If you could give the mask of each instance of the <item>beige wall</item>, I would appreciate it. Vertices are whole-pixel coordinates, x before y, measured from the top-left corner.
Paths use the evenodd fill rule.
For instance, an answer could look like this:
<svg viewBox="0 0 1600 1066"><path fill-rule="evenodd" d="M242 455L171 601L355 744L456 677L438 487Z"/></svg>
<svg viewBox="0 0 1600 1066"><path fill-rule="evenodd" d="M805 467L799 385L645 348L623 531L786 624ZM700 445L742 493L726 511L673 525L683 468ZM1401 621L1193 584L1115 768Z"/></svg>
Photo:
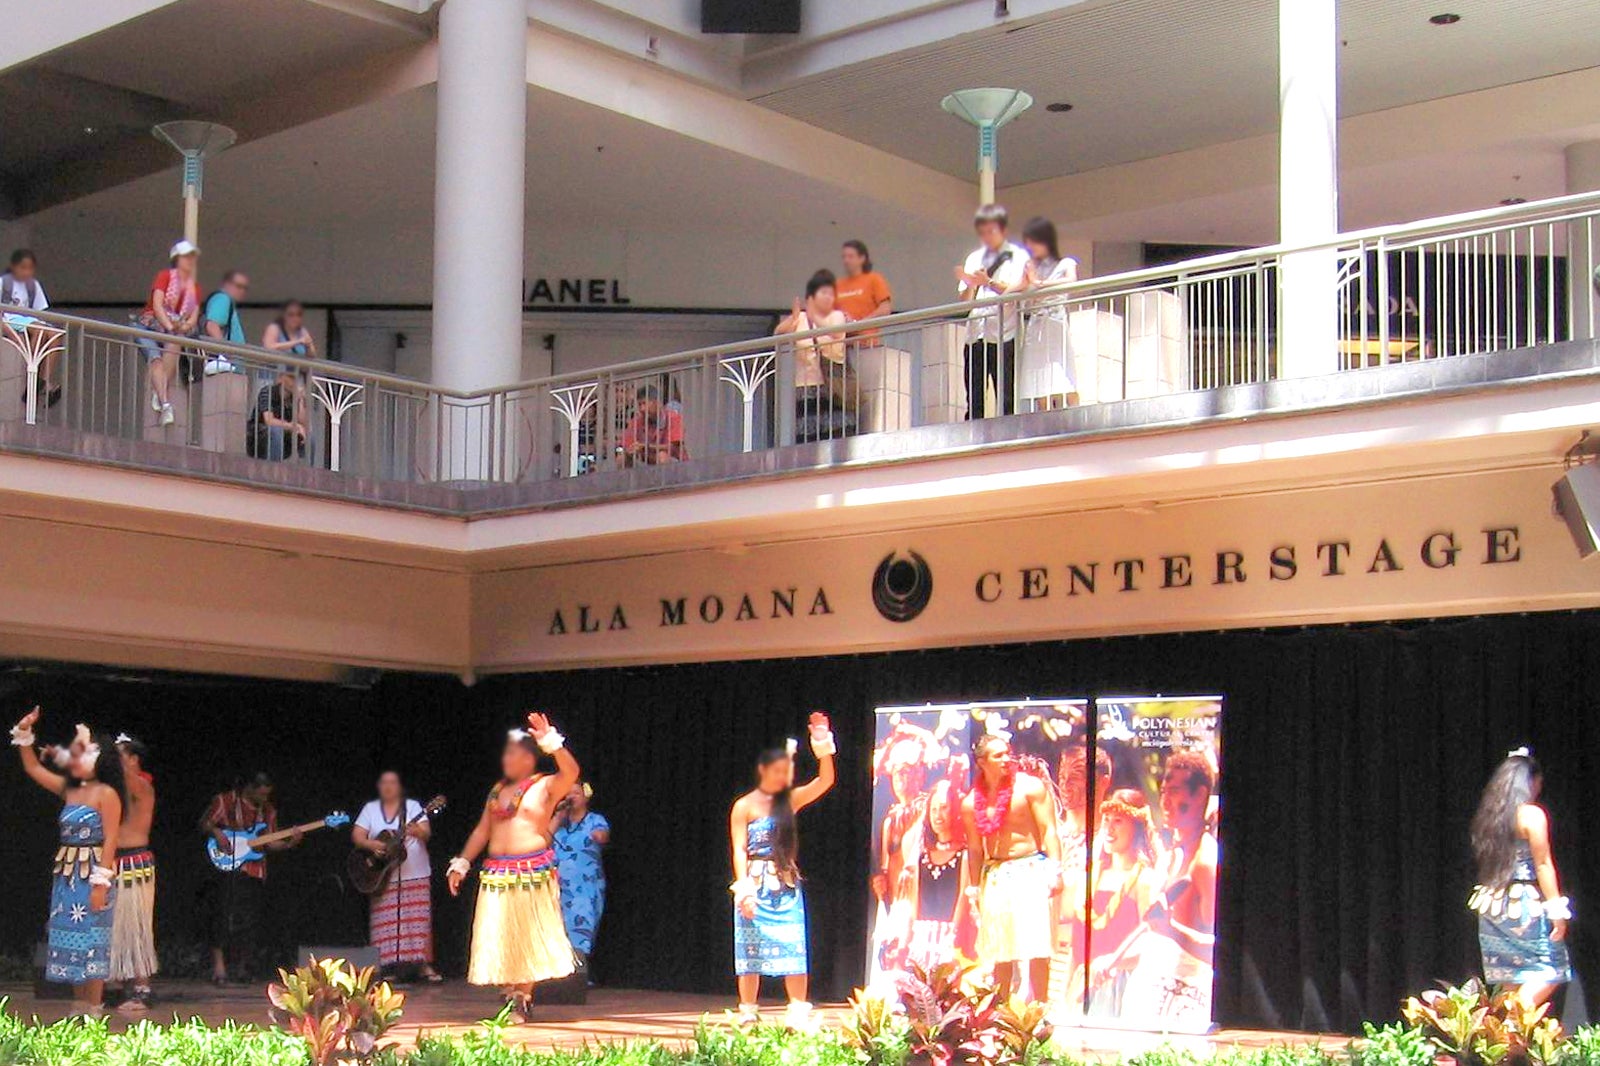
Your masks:
<svg viewBox="0 0 1600 1066"><path fill-rule="evenodd" d="M0 570L0 654L73 658L196 670L256 672L253 662L304 662L458 672L467 660L468 590L465 575L292 551L228 541L6 516L0 518L0 543L6 545Z"/></svg>
<svg viewBox="0 0 1600 1066"><path fill-rule="evenodd" d="M1400 618L1600 605L1600 568L1582 565L1565 529L1550 511L1550 471L1538 469L1276 493L1179 505L950 525L919 531L804 540L729 554L701 550L482 575L474 589L474 656L482 672L584 664L822 654L1158 631ZM891 553L920 553L931 571L933 595L923 614L907 622L888 621L873 605L873 572ZM1096 591L1072 590L1071 564L1096 573ZM663 605L683 598L683 624L665 624ZM1329 543L1341 543L1342 574L1328 574ZM794 617L773 596L794 589ZM1125 588L1127 560L1141 561L1130 591ZM1291 578L1283 561L1291 548L1298 571ZM1505 530L1490 550L1489 529ZM750 618L737 618L747 594Z"/></svg>

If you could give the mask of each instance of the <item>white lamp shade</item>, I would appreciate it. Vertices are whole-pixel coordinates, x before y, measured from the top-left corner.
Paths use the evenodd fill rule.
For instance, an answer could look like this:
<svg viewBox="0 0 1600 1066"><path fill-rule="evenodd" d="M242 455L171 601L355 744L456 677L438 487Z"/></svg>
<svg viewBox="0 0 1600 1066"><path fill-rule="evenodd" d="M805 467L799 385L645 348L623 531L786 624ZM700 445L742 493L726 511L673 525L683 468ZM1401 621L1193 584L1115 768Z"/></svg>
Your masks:
<svg viewBox="0 0 1600 1066"><path fill-rule="evenodd" d="M981 128L985 126L999 128L1018 116L1033 105L1033 98L1027 93L1016 89L986 87L959 90L948 95L940 102L943 110Z"/></svg>
<svg viewBox="0 0 1600 1066"><path fill-rule="evenodd" d="M203 159L220 153L236 143L237 135L233 129L220 124L198 120L175 120L156 125L152 131L155 136L186 156L197 156Z"/></svg>

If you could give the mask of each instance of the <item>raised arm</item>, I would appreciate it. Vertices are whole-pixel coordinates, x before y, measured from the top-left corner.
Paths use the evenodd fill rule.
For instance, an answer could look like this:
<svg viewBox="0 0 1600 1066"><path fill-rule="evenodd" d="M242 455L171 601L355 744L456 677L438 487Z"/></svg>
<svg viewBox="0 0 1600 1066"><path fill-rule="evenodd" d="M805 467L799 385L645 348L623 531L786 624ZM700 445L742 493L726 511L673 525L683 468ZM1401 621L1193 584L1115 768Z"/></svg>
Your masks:
<svg viewBox="0 0 1600 1066"><path fill-rule="evenodd" d="M798 811L814 802L832 788L836 779L835 757L836 747L830 723L826 715L816 712L810 717L809 732L812 750L819 763L817 776L807 783L792 790L791 801L794 810Z"/></svg>
<svg viewBox="0 0 1600 1066"><path fill-rule="evenodd" d="M579 780L581 769L577 761L565 744L565 739L551 724L547 715L533 711L527 718L529 732L543 752L552 756L557 766L557 773L545 780L545 786L555 798L564 797Z"/></svg>
<svg viewBox="0 0 1600 1066"><path fill-rule="evenodd" d="M10 730L12 744L17 747L23 768L29 777L46 790L59 796L63 794L67 786L67 778L44 767L34 749L35 737L32 729L41 716L41 709L37 705Z"/></svg>

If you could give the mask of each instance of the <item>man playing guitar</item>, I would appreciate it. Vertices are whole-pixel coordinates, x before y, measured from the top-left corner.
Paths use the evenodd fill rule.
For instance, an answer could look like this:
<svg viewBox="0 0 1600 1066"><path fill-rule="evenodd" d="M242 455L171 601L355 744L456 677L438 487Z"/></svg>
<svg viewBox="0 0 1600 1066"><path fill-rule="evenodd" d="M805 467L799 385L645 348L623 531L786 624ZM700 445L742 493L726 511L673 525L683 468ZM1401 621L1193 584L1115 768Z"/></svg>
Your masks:
<svg viewBox="0 0 1600 1066"><path fill-rule="evenodd" d="M351 836L355 847L385 861L398 846L404 855L370 900L370 944L379 950L381 966L386 973L400 966L415 966L425 981L438 984L442 979L433 966L433 944L430 888L431 866L427 845L432 833L427 811L422 804L406 797L399 773L391 770L383 772L377 780L377 799L365 805L354 823Z"/></svg>
<svg viewBox="0 0 1600 1066"><path fill-rule="evenodd" d="M242 863L234 872L213 872L211 946L213 982L220 985L228 981L230 960L236 977L248 980L255 960L264 901L265 858ZM200 831L226 849L231 849L227 830L246 831L264 823L269 834L277 829L277 813L273 801L273 783L267 774L259 772L246 779L244 783L213 798L199 824ZM297 832L285 840L264 844L261 851L270 853L298 846L304 834Z"/></svg>

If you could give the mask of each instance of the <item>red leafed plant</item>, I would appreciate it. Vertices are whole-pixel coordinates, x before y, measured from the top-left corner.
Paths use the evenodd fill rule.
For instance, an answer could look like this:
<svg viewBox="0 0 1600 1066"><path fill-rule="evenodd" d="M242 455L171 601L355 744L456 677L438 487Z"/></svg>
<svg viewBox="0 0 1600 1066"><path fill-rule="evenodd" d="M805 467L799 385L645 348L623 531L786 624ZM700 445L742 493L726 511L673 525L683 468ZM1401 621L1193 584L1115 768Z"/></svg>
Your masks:
<svg viewBox="0 0 1600 1066"><path fill-rule="evenodd" d="M402 1016L405 994L393 990L387 982L375 981L375 970L370 967L357 971L341 959L312 959L309 965L290 971L279 970L280 981L267 986L273 1020L279 1027L304 1039L314 1066L331 1066L343 1062L367 1063L380 1051L379 1041Z"/></svg>
<svg viewBox="0 0 1600 1066"><path fill-rule="evenodd" d="M864 1050L882 1045L894 1026L904 1026L909 1063L919 1066L1020 1066L1037 1061L1050 1038L1044 1005L1005 1000L992 986L979 980L975 969L948 962L926 971L914 965L894 979L904 1021L885 1008L883 1001L861 991L852 1002L852 1017L845 1026L846 1041Z"/></svg>

